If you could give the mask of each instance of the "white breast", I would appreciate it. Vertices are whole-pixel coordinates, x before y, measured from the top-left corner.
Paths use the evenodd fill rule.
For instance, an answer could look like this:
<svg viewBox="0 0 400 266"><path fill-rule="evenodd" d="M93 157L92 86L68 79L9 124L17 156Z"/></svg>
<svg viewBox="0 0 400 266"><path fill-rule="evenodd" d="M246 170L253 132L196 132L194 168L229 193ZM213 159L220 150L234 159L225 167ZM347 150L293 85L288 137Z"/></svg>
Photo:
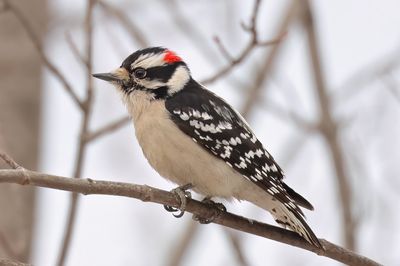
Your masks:
<svg viewBox="0 0 400 266"><path fill-rule="evenodd" d="M215 157L208 152L180 130L169 117L163 101L149 101L147 93L139 91L135 91L125 98L130 113L133 119L135 128L136 136L145 156L153 168L162 176L174 182L180 186L191 182L194 186L194 190L204 195L211 196L216 196L228 198L232 197L241 198L239 194L245 189L257 187L229 166L223 161Z"/></svg>

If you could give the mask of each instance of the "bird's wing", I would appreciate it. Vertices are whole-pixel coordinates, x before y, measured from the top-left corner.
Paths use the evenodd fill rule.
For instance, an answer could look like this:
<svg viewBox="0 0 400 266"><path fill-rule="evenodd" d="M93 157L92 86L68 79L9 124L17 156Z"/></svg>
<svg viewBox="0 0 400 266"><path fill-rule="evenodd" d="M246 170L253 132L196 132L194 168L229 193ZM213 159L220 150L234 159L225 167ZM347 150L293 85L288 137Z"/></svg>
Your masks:
<svg viewBox="0 0 400 266"><path fill-rule="evenodd" d="M289 227L317 246L322 247L317 238L304 220L304 214L296 203L300 204L296 196L303 200L306 208L312 209L312 205L306 200L289 188L283 181L284 173L272 157L264 148L243 118L226 102L208 90L196 88L186 88L184 93L179 92L165 102L167 109L173 122L187 135L209 152L223 161L242 175L271 195L279 202L283 204L278 213L272 213L278 223Z"/></svg>
<svg viewBox="0 0 400 266"><path fill-rule="evenodd" d="M195 88L186 90L185 93L178 93L166 101L166 107L170 114L172 120L181 130L213 155L223 160L231 167L280 201L290 203L291 199L285 189L282 181L284 174L282 170L271 155L265 150L262 144L257 138L243 118L230 106L225 101L206 89ZM296 206L299 212L302 213L300 209Z"/></svg>

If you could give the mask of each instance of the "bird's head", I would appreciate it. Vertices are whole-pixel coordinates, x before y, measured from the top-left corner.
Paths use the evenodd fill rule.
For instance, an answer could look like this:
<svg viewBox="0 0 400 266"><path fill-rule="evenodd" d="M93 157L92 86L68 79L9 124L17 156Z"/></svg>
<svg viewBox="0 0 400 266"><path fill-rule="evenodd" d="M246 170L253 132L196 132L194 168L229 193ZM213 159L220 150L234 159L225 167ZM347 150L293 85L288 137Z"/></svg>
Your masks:
<svg viewBox="0 0 400 266"><path fill-rule="evenodd" d="M179 56L170 50L160 47L152 47L136 51L125 59L120 67L112 72L95 74L93 76L113 83L120 91L127 95L137 90L144 91L156 99L164 99L169 97L179 91L188 83L191 78L189 69Z"/></svg>

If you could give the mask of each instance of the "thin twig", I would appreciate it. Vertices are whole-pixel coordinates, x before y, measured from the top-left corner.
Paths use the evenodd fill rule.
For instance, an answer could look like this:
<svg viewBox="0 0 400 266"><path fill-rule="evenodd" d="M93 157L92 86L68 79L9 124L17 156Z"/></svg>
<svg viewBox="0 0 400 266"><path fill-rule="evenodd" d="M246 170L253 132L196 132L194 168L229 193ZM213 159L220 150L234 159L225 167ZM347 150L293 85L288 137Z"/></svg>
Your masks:
<svg viewBox="0 0 400 266"><path fill-rule="evenodd" d="M345 246L351 250L355 250L355 230L356 226L351 207L352 192L349 181L350 180L345 171L344 152L339 142L339 137L338 126L331 112L331 102L327 91L325 79L323 73L321 61L313 17L312 11L308 0L302 0L303 5L302 20L307 33L309 51L312 63L311 66L314 73L315 85L316 92L318 96L318 102L321 114L320 119L320 130L327 143L331 153L336 174L342 213L342 223L344 230L344 234Z"/></svg>
<svg viewBox="0 0 400 266"><path fill-rule="evenodd" d="M170 257L169 256L169 261L166 265L172 266L176 266L183 265L182 263L184 256L184 255L188 254L187 250L189 249L190 245L193 241L198 231L198 223L197 223L192 220L190 221L189 221L186 228L185 228L180 240L174 245L174 247L171 252L172 253Z"/></svg>
<svg viewBox="0 0 400 266"><path fill-rule="evenodd" d="M126 125L128 125L131 120L132 119L128 116L124 116L124 117L118 119L101 128L96 130L92 132L87 134L85 137L86 142L90 142L92 141L108 134L115 131L120 128Z"/></svg>
<svg viewBox="0 0 400 266"><path fill-rule="evenodd" d="M222 55L223 55L229 63L233 62L234 60L233 56L229 53L227 48L222 44L221 40L218 36L214 36L214 38L213 39L217 46L217 47Z"/></svg>
<svg viewBox="0 0 400 266"><path fill-rule="evenodd" d="M235 251L234 254L236 257L236 261L237 261L239 265L244 266L250 265L247 260L242 249L241 242L241 240L238 234L227 229L226 228L226 233L228 236L230 240L231 245L234 251Z"/></svg>
<svg viewBox="0 0 400 266"><path fill-rule="evenodd" d="M87 78L86 97L82 107L83 115L80 133L80 140L76 160L74 175L75 178L80 178L82 174L87 144L85 137L87 135L89 128L89 123L91 115L91 111L93 102L93 82L91 74L92 74L92 42L93 38L92 34L93 26L92 19L95 0L88 0L85 19L85 27L86 47L85 47L87 67ZM64 265L70 246L75 224L79 198L77 193L73 193L71 196L71 201L67 221L67 225L65 230L57 265Z"/></svg>
<svg viewBox="0 0 400 266"><path fill-rule="evenodd" d="M183 11L185 11L179 5L179 1L173 0L165 0L159 2L164 4L165 9L170 15L170 17L174 24L174 30L178 30L183 33L183 36L187 38L187 41L191 43L191 47L195 48L199 53L204 55L204 58L211 59L211 63L215 63L215 59L218 58L218 54L209 43L209 39L205 37L202 33L198 28L197 21L192 19L194 17L187 17Z"/></svg>
<svg viewBox="0 0 400 266"><path fill-rule="evenodd" d="M83 105L77 95L74 91L72 87L65 77L65 76L61 74L60 70L52 63L50 61L45 54L40 40L37 36L26 17L22 13L22 12L11 3L12 1L7 0L3 0L7 6L9 10L13 13L25 30L32 43L36 49L40 57L44 64L55 77L60 81L63 86L65 90L76 104L82 109Z"/></svg>
<svg viewBox="0 0 400 266"><path fill-rule="evenodd" d="M248 43L239 55L236 57L229 56L230 60L229 59L229 64L218 71L214 74L207 78L206 78L200 82L205 85L214 82L219 79L230 73L233 68L244 61L256 47L277 44L281 42L283 38L286 34L286 32L282 32L275 38L269 41L259 41L259 39L256 27L256 22L258 17L260 6L261 0L256 0L253 11L250 21L250 25L245 27L243 23L243 28L250 33L250 39ZM219 49L223 51L228 51L219 40L217 43ZM223 52L224 56L226 57L226 52Z"/></svg>
<svg viewBox="0 0 400 266"><path fill-rule="evenodd" d="M263 64L259 69L258 74L256 77L253 86L246 92L249 96L243 105L242 110L242 115L250 116L252 108L260 97L260 93L263 86L270 77L276 59L282 43L277 43L277 45L272 46L271 50ZM292 21L295 16L297 9L297 0L293 0L289 5L286 12L283 16L283 18L278 27L276 33L279 36L283 36L287 32L290 25Z"/></svg>
<svg viewBox="0 0 400 266"><path fill-rule="evenodd" d="M317 130L318 126L313 123L308 121L294 112L289 110L286 110L278 104L270 100L271 101L264 101L262 105L261 105L263 109L267 110L267 112L272 114L279 118L290 121L292 124L303 130L307 132L311 132Z"/></svg>
<svg viewBox="0 0 400 266"><path fill-rule="evenodd" d="M88 63L86 59L84 57L79 51L79 50L76 45L72 38L71 34L68 30L66 33L65 31L65 36L67 43L69 46L72 52L81 64L82 63L86 68L88 67Z"/></svg>
<svg viewBox="0 0 400 266"><path fill-rule="evenodd" d="M349 99L354 99L356 95L360 92L362 92L364 87L368 85L381 78L384 78L392 73L400 67L400 44L395 49L382 58L374 60L366 66L362 67L345 80L337 89L333 90L334 94L333 96L336 102L342 102Z"/></svg>
<svg viewBox="0 0 400 266"><path fill-rule="evenodd" d="M110 14L120 22L128 32L133 39L143 48L148 46L149 44L145 36L137 26L133 23L131 21L127 15L125 13L104 1L100 0L96 0L99 7L103 8L103 10Z"/></svg>
<svg viewBox="0 0 400 266"><path fill-rule="evenodd" d="M151 202L174 207L179 208L180 204L180 200L172 193L145 185L140 185L118 182L103 181L90 179L85 179L69 178L58 176L45 174L28 170L0 170L0 183L11 183L49 188L80 193L85 195L94 194L122 196L139 199L145 202ZM313 252L321 256L328 257L340 262L350 265L376 266L381 265L370 259L343 248L323 239L319 239L325 250L318 249L310 244L296 233L288 230L253 220L227 212L224 212L217 208L192 199L187 199L186 211L205 218L216 217L212 222L218 224L241 231L256 235L290 245Z"/></svg>
<svg viewBox="0 0 400 266"><path fill-rule="evenodd" d="M0 158L11 167L14 169L23 169L18 163L5 153L0 151Z"/></svg>

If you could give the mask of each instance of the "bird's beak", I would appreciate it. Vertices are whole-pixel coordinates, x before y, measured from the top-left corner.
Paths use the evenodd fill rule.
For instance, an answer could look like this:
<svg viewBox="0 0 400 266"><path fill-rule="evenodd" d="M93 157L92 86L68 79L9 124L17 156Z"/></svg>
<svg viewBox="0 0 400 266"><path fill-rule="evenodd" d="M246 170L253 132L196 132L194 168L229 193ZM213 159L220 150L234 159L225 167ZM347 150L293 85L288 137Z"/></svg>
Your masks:
<svg viewBox="0 0 400 266"><path fill-rule="evenodd" d="M115 82L119 81L119 78L115 75L112 73L98 73L96 74L92 74L93 77L107 81L113 82L111 81L117 81Z"/></svg>
<svg viewBox="0 0 400 266"><path fill-rule="evenodd" d="M124 68L119 68L114 71L108 73L104 73L92 74L93 77L107 81L112 82L117 82L119 83L129 81L129 75L128 71Z"/></svg>

